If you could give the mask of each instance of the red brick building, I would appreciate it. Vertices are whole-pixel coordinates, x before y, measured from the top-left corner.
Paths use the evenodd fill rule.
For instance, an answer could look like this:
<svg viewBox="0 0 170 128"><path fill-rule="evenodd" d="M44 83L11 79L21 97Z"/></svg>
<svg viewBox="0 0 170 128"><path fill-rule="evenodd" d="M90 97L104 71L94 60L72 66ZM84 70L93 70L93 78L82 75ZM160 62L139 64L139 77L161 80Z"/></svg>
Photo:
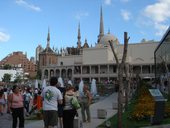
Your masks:
<svg viewBox="0 0 170 128"><path fill-rule="evenodd" d="M24 73L28 73L30 78L34 78L36 76L37 70L37 65L35 64L26 57L28 56L22 53L24 52L18 51L17 52L13 52L13 53L5 57L5 58L0 61L0 66L2 67L7 64L11 65L13 69L14 68L22 68L24 69Z"/></svg>

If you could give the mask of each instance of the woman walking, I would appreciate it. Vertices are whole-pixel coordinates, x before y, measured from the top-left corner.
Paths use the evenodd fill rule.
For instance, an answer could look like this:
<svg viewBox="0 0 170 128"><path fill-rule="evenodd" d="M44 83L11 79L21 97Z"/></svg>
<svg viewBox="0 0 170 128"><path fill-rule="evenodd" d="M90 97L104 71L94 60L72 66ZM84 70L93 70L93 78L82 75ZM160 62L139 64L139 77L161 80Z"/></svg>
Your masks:
<svg viewBox="0 0 170 128"><path fill-rule="evenodd" d="M84 85L83 90L83 95L81 97L81 110L82 118L83 122L91 122L90 106L92 99L92 97L87 85Z"/></svg>
<svg viewBox="0 0 170 128"><path fill-rule="evenodd" d="M24 128L24 109L23 100L23 96L21 94L18 86L14 85L12 90L13 92L13 93L9 95L8 100L8 110L11 111L12 111L12 117L13 119L12 128L17 128L17 122L18 124L17 120L19 117L19 128Z"/></svg>

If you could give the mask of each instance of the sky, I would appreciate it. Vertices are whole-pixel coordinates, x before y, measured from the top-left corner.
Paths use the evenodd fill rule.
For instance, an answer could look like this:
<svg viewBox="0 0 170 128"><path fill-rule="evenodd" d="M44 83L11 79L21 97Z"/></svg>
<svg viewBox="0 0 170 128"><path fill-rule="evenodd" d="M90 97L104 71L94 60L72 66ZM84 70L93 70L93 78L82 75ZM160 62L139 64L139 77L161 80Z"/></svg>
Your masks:
<svg viewBox="0 0 170 128"><path fill-rule="evenodd" d="M58 49L69 47L77 47L78 24L80 23L81 39L82 44L84 44L86 38L89 46L94 46L97 41L97 37L99 34L100 16L100 12L101 6L103 11L104 31L106 35L110 29L110 33L117 37L120 43L123 44L124 32L128 32L128 36L130 37L129 43L140 43L142 39L160 41L162 37L168 28L170 24L170 0L1 0L0 5L0 60L7 56L7 55L17 51L21 51L25 54L26 53L28 58L35 57L35 50L38 45L41 45L45 49L47 42L48 27L50 31L50 48L54 47Z"/></svg>

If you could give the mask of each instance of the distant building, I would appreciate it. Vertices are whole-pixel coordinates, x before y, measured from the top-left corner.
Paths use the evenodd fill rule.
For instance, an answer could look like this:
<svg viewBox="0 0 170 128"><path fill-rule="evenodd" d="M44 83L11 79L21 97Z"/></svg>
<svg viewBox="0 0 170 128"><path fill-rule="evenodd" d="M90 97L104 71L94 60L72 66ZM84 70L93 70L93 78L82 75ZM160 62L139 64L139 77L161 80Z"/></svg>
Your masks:
<svg viewBox="0 0 170 128"><path fill-rule="evenodd" d="M50 47L50 34L48 31L47 41L47 45L45 50L39 54L39 67L42 72L42 79L48 79L52 76L61 77L65 80L71 79L75 82L79 81L82 79L85 81L91 82L92 79L95 78L97 82L103 82L117 79L117 68L115 59L111 49L109 45L108 41L112 41L116 53L117 53L119 61L121 61L124 45L119 43L118 39L108 31L107 35L104 32L104 25L103 18L102 9L101 7L99 33L98 37L97 42L94 47L91 46L90 48L86 38L84 44L81 43L80 23L78 27L77 47L68 47L57 52L53 51ZM137 74L143 79L152 79L155 77L154 72L154 49L158 46L158 42L152 41L148 41L144 40L139 43L129 43L128 48L127 58L126 62L128 63L129 67L129 71L133 76L131 77L135 78Z"/></svg>
<svg viewBox="0 0 170 128"><path fill-rule="evenodd" d="M39 53L39 67L41 70L41 67L55 64L57 63L57 55L50 47L50 30L48 30L47 42L47 46L46 47L43 51Z"/></svg>
<svg viewBox="0 0 170 128"><path fill-rule="evenodd" d="M22 68L23 68L24 72L25 73L29 74L29 77L34 78L36 76L37 68L36 64L29 60L26 55L23 54L23 52L19 51L15 52L12 52L14 53L10 54L0 61L0 66L2 67L7 64L11 65L13 69Z"/></svg>
<svg viewBox="0 0 170 128"><path fill-rule="evenodd" d="M30 60L30 62L34 63L35 65L36 63L35 58L33 57L31 57Z"/></svg>
<svg viewBox="0 0 170 128"><path fill-rule="evenodd" d="M36 62L40 61L39 60L39 53L40 53L44 50L41 45L37 45L39 46L36 48Z"/></svg>

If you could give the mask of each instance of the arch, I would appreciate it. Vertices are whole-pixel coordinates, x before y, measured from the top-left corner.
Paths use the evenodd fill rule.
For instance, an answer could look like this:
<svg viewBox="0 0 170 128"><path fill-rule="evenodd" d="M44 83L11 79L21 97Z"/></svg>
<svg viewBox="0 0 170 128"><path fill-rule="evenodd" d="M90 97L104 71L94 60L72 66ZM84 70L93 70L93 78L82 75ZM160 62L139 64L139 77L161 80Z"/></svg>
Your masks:
<svg viewBox="0 0 170 128"><path fill-rule="evenodd" d="M63 79L66 78L66 69L62 69L61 72L61 76Z"/></svg>
<svg viewBox="0 0 170 128"><path fill-rule="evenodd" d="M60 77L60 70L58 69L56 69L56 77Z"/></svg>
<svg viewBox="0 0 170 128"><path fill-rule="evenodd" d="M48 79L48 74L49 74L47 69L45 69L44 72L44 78L47 79Z"/></svg>
<svg viewBox="0 0 170 128"><path fill-rule="evenodd" d="M55 76L54 74L54 70L52 68L50 71L50 77Z"/></svg>
<svg viewBox="0 0 170 128"><path fill-rule="evenodd" d="M72 77L72 71L73 73L72 69L68 69L67 74L67 76L70 80Z"/></svg>

